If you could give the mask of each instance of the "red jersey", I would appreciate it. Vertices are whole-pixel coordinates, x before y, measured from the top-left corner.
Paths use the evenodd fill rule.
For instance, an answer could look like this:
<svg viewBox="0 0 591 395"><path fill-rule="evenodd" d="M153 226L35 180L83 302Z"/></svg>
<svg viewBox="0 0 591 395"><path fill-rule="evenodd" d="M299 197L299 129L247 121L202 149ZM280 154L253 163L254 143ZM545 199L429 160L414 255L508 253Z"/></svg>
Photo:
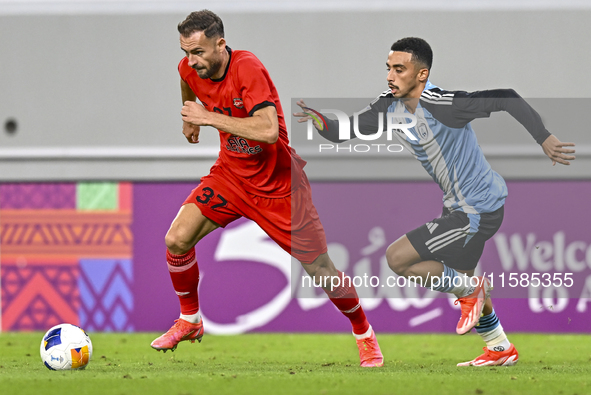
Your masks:
<svg viewBox="0 0 591 395"><path fill-rule="evenodd" d="M278 94L267 70L256 56L248 51L227 49L230 58L223 77L219 79L201 79L195 70L190 67L186 57L181 60L178 67L181 78L186 82L206 109L233 117L246 118L258 110L267 106L275 106L278 115L279 137L274 145L243 138L220 130L220 155L211 171L219 171L242 186L247 192L261 196L286 196L291 193L293 176L294 189L300 184L302 169L305 163L289 145L288 136L284 116Z"/></svg>

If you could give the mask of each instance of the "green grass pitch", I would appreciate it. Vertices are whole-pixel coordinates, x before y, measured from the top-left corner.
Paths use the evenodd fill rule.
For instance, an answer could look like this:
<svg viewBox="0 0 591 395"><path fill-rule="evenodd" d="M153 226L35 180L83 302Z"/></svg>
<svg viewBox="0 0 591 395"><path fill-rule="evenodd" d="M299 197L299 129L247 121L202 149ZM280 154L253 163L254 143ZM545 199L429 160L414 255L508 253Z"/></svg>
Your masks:
<svg viewBox="0 0 591 395"><path fill-rule="evenodd" d="M345 334L251 334L236 336L219 336L205 335L201 344L182 342L174 353L155 352L148 345L158 334L116 334L90 333L94 348L93 357L87 369L80 371L50 371L42 365L38 354L42 333L2 333L0 337L0 393L4 395L21 394L141 394L192 395L209 394L373 394L442 394L525 394L582 395L591 393L591 335L558 335L510 334L510 340L515 343L520 353L520 361L515 367L455 367L457 362L469 360L480 354L483 344L478 336L387 334L377 335L385 358L385 367L371 369L358 367L357 349L353 337Z"/></svg>

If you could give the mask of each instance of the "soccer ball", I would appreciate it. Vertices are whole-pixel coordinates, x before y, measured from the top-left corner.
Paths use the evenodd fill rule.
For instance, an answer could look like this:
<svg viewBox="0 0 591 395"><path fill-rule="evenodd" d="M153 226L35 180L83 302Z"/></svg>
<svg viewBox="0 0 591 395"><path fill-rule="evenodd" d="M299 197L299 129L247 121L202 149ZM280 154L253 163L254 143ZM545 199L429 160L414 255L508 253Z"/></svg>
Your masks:
<svg viewBox="0 0 591 395"><path fill-rule="evenodd" d="M77 326L71 324L63 323L50 328L43 337L40 347L40 353L42 361L47 368L51 370L59 370L84 369L88 364L92 356L93 350L91 340L84 330Z"/></svg>

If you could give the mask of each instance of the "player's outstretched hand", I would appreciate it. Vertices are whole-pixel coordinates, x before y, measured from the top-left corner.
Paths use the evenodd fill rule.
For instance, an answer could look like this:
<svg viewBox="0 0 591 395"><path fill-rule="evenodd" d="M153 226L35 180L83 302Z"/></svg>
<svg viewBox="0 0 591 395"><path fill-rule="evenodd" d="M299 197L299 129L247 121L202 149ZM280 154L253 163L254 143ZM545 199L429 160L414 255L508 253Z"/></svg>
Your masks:
<svg viewBox="0 0 591 395"><path fill-rule="evenodd" d="M189 143L194 144L199 143L199 139L200 127L189 123L184 121L183 120L183 125L182 132L186 138Z"/></svg>
<svg viewBox="0 0 591 395"><path fill-rule="evenodd" d="M314 125L318 130L322 130L323 126L318 120L317 116L311 108L307 107L304 101L301 98L296 104L301 107L303 112L292 113L294 117L299 117L298 122L299 123L307 122L309 120L313 120Z"/></svg>
<svg viewBox="0 0 591 395"><path fill-rule="evenodd" d="M570 160L575 160L575 155L567 155L570 154L574 154L576 150L572 149L564 148L565 147L573 147L576 145L573 143L564 143L559 140L553 135L551 135L543 142L542 147L544 152L552 161L553 166L558 163L565 165L570 165Z"/></svg>

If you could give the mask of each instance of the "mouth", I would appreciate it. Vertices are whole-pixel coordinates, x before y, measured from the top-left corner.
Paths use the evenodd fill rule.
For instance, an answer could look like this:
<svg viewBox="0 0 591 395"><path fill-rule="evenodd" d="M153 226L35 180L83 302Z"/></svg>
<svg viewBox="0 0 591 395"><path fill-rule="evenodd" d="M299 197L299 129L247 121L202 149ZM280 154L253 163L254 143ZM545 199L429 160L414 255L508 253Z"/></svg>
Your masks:
<svg viewBox="0 0 591 395"><path fill-rule="evenodd" d="M397 86L389 85L389 87L391 91L391 93L395 94L399 89Z"/></svg>

